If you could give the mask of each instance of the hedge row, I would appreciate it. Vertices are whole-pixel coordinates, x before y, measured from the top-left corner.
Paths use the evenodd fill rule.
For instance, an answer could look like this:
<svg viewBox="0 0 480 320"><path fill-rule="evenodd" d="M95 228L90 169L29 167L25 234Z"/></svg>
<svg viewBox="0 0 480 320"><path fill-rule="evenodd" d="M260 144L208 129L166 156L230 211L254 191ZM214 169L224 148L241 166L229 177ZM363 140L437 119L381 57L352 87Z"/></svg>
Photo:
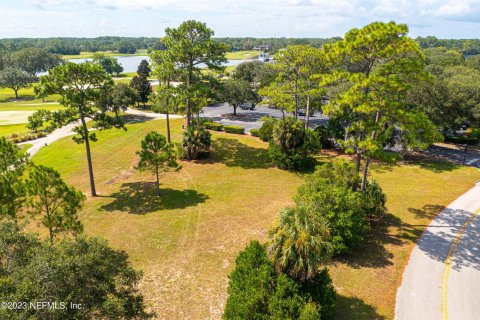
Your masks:
<svg viewBox="0 0 480 320"><path fill-rule="evenodd" d="M244 134L245 128L241 126L236 126L232 125L230 126L224 126L224 131L228 133L240 134Z"/></svg>
<svg viewBox="0 0 480 320"><path fill-rule="evenodd" d="M459 136L446 136L445 138L445 142L449 142L453 143L462 144L474 145L478 144L479 140L476 138L465 137Z"/></svg>
<svg viewBox="0 0 480 320"><path fill-rule="evenodd" d="M221 131L223 130L223 125L219 123L213 122L205 122L204 124L205 128L210 129L208 130Z"/></svg>
<svg viewBox="0 0 480 320"><path fill-rule="evenodd" d="M228 133L240 134L244 134L245 132L245 128L241 126L230 125L228 126L223 126L222 124L214 122L204 122L203 124L207 129L217 131L224 131Z"/></svg>
<svg viewBox="0 0 480 320"><path fill-rule="evenodd" d="M46 136L46 134L42 132L38 132L38 133L27 134L23 135L13 134L8 138L11 142L15 143L19 143L27 141L29 141L41 138Z"/></svg>
<svg viewBox="0 0 480 320"><path fill-rule="evenodd" d="M260 136L259 129L251 129L250 132L251 135L255 137L259 137Z"/></svg>

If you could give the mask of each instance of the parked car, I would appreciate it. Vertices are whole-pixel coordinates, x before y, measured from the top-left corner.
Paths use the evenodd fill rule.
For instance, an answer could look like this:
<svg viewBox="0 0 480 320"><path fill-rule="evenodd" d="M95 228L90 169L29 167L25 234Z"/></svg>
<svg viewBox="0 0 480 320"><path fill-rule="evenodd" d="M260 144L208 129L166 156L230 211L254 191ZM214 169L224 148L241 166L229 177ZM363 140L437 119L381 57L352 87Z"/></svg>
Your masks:
<svg viewBox="0 0 480 320"><path fill-rule="evenodd" d="M254 110L255 108L255 104L253 103L244 103L240 105L240 108L243 110Z"/></svg>
<svg viewBox="0 0 480 320"><path fill-rule="evenodd" d="M301 116L306 116L306 109L299 109L298 111L298 115ZM315 111L314 110L310 110L310 117L313 117L315 113Z"/></svg>

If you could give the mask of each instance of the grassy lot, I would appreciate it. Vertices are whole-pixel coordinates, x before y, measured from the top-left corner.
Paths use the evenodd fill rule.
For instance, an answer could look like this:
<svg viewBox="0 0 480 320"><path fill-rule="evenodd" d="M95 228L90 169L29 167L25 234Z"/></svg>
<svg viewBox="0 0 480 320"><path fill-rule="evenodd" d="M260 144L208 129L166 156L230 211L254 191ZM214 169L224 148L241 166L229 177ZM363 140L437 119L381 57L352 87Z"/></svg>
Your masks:
<svg viewBox="0 0 480 320"><path fill-rule="evenodd" d="M125 250L136 267L145 271L141 287L148 303L154 306L160 318L220 319L227 295L228 275L233 268L236 255L252 238L265 241L268 228L276 218L280 208L292 204L291 197L304 179L301 175L278 170L270 162L266 150L267 144L253 137L214 133L212 158L194 162L181 162L182 170L164 175L161 179L161 199L154 196L153 175L134 170L137 159L135 153L144 135L152 129L165 134L165 121L157 120L130 124L127 132L114 130L98 132L99 141L93 144L93 157L97 188L100 197L88 200L80 215L87 234L106 237L115 248ZM474 181L480 178L480 172L474 169L434 162L393 166L373 165L372 175L378 180L387 195L388 216L365 245L355 255L339 258L329 266L339 297L338 319L393 319L395 293L414 241L434 215L458 196L471 187ZM34 162L48 165L57 169L67 181L84 191L88 192L88 178L83 145L76 145L68 137L41 150L34 158ZM181 135L181 119L173 119L173 139L179 140ZM329 161L334 155L322 155L319 161Z"/></svg>
<svg viewBox="0 0 480 320"><path fill-rule="evenodd" d="M24 134L30 132L30 130L26 128L26 124L14 124L10 125L0 125L0 136L10 137L13 134Z"/></svg>
<svg viewBox="0 0 480 320"><path fill-rule="evenodd" d="M134 54L121 54L117 52L113 51L99 52L97 53L102 53L108 56L148 56L146 50L139 50ZM94 52L82 52L78 55L63 55L62 58L66 60L69 59L81 59L92 58L94 54Z"/></svg>
<svg viewBox="0 0 480 320"><path fill-rule="evenodd" d="M254 57L259 55L259 51L251 50L247 51L241 51L227 52L226 54L226 58L229 60L241 60Z"/></svg>

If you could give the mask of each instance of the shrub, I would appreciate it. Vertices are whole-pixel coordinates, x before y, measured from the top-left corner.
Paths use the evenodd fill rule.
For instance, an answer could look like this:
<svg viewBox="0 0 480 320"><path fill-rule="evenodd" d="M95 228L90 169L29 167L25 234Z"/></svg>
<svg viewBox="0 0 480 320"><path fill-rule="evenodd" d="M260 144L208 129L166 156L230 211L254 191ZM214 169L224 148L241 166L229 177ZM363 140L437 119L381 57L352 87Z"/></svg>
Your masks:
<svg viewBox="0 0 480 320"><path fill-rule="evenodd" d="M251 135L255 137L259 137L259 129L251 129L250 132Z"/></svg>
<svg viewBox="0 0 480 320"><path fill-rule="evenodd" d="M295 200L297 205L305 207L324 218L329 223L335 254L350 252L363 241L370 227L367 218L378 218L383 214L386 199L379 185L374 181L368 181L367 188L363 193L358 190L360 179L353 164L343 160L325 164L307 178L305 184L299 188Z"/></svg>
<svg viewBox="0 0 480 320"><path fill-rule="evenodd" d="M8 251L8 265L1 263L0 268L2 279L0 286L0 300L5 301L42 301L47 297L52 301L77 302L81 301L86 307L85 309L19 309L14 312L7 309L0 309L0 318L5 320L16 319L144 319L151 318L143 299L138 290L138 284L141 278L141 273L133 269L126 253L111 249L104 239L78 237L73 239L67 238L58 242L41 241L38 237L20 230L16 224L2 222L0 226L0 251L3 257Z"/></svg>
<svg viewBox="0 0 480 320"><path fill-rule="evenodd" d="M333 135L329 130L329 129L323 126L319 126L314 130L318 135L319 140L322 148L329 149L334 149L335 145L334 141L335 139Z"/></svg>
<svg viewBox="0 0 480 320"><path fill-rule="evenodd" d="M460 136L446 136L445 138L445 142L449 142L459 144L463 144L474 145L478 143L478 139L477 138L473 138Z"/></svg>
<svg viewBox="0 0 480 320"><path fill-rule="evenodd" d="M211 143L211 134L206 130L204 126L200 125L191 125L186 128L184 132L182 145L185 151L186 157L188 160L197 159L200 153L203 152L209 151Z"/></svg>
<svg viewBox="0 0 480 320"><path fill-rule="evenodd" d="M469 138L478 139L480 134L480 129L478 128L473 128L470 127L465 131L465 135Z"/></svg>
<svg viewBox="0 0 480 320"><path fill-rule="evenodd" d="M315 131L308 128L307 128L305 132L305 147L308 153L312 153L320 151L322 147L322 145L319 133Z"/></svg>
<svg viewBox="0 0 480 320"><path fill-rule="evenodd" d="M224 131L228 133L240 134L244 134L245 128L241 126L236 126L232 125L230 126L224 126Z"/></svg>
<svg viewBox="0 0 480 320"><path fill-rule="evenodd" d="M312 280L307 282L303 283L302 291L309 294L313 302L317 305L321 306L320 314L322 320L331 320L335 319L336 303L336 292L327 268L325 268L320 272L318 272ZM310 310L309 313L313 311Z"/></svg>
<svg viewBox="0 0 480 320"><path fill-rule="evenodd" d="M223 129L223 125L219 123L213 122L206 122L202 125L204 125L206 129L217 131L222 131Z"/></svg>
<svg viewBox="0 0 480 320"><path fill-rule="evenodd" d="M259 136L262 141L267 142L271 139L272 139L273 127L275 123L277 120L271 117L268 117L260 119L264 121L260 129L259 130Z"/></svg>
<svg viewBox="0 0 480 320"><path fill-rule="evenodd" d="M237 256L235 269L230 273L228 291L229 296L226 303L224 314L224 319L259 319L266 318L268 311L268 299L275 281L275 271L272 263L268 260L265 249L258 241L251 241L249 245Z"/></svg>
<svg viewBox="0 0 480 320"><path fill-rule="evenodd" d="M363 207L365 208L367 215L371 220L380 218L385 212L386 195L383 192L381 188L375 180L371 180L367 182L365 190L362 195L363 197Z"/></svg>
<svg viewBox="0 0 480 320"><path fill-rule="evenodd" d="M306 304L305 297L302 296L301 287L296 281L283 274L279 274L276 280L275 287L269 299L268 312L269 310L270 319L298 319Z"/></svg>
<svg viewBox="0 0 480 320"><path fill-rule="evenodd" d="M306 131L302 122L292 117L289 117L276 121L273 127L272 138L269 145L268 151L272 160L279 168L288 170L299 169L305 164L308 149L307 136Z"/></svg>
<svg viewBox="0 0 480 320"><path fill-rule="evenodd" d="M265 248L257 241L251 241L249 245L237 256L235 268L229 276L228 297L223 315L223 319L301 319L305 320L324 319L330 319L331 309L335 307L335 293L330 278L326 269L322 271L308 283L302 283L283 274L276 274L273 264L267 257ZM326 302L326 309L321 305L319 301Z"/></svg>

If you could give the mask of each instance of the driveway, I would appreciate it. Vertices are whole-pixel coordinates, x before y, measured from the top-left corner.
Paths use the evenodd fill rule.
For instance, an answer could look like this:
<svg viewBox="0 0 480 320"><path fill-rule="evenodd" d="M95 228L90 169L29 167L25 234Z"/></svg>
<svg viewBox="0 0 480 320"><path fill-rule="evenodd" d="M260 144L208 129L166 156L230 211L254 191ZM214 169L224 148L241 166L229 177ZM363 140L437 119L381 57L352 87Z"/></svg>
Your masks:
<svg viewBox="0 0 480 320"><path fill-rule="evenodd" d="M226 103L211 105L203 108L203 113L199 114L204 118L208 118L216 122L222 123L224 125L237 125L245 127L246 132L248 132L252 129L257 129L261 127L262 123L260 120L262 117L267 116L278 118L282 118L282 112L277 109L271 109L264 105L257 105L254 110L243 110L237 107L237 116L233 116L233 107L232 107ZM328 118L317 111L312 118L310 116L310 127L315 128L321 125L326 125ZM303 121L304 117L302 116L297 117Z"/></svg>
<svg viewBox="0 0 480 320"><path fill-rule="evenodd" d="M470 320L479 319L480 311L480 248L479 244L480 234L480 186L475 186L451 204L434 219L426 229L417 243L411 254L409 263L403 275L403 282L397 293L396 320L428 320L432 319Z"/></svg>

